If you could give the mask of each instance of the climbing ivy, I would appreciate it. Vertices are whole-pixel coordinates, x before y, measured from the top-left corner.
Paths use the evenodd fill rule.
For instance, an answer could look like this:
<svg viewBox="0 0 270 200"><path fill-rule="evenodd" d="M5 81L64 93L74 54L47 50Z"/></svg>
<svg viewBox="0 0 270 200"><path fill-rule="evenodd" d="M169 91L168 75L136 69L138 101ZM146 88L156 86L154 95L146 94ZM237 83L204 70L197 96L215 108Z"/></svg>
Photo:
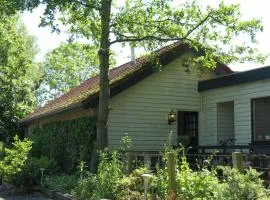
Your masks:
<svg viewBox="0 0 270 200"><path fill-rule="evenodd" d="M33 141L33 147L31 153L32 156L36 157L45 156L56 161L58 167L61 172L70 173L74 172L80 161L84 161L90 166L91 155L93 147L93 142L96 137L96 118L83 117L85 118L81 118L62 122L53 122L43 126L39 128L34 129L30 137Z"/></svg>

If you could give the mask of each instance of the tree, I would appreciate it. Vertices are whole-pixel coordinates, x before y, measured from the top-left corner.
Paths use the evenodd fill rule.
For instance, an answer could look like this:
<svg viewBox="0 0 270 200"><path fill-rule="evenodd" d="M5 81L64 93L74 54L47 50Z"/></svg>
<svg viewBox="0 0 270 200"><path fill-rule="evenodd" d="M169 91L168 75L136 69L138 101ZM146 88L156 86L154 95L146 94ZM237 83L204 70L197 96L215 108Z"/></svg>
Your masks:
<svg viewBox="0 0 270 200"><path fill-rule="evenodd" d="M21 22L17 14L16 16L5 17L0 19L0 92L0 140L9 140L19 128L18 123L18 119L22 117L32 109L35 104L34 91L39 83L40 76L38 66L34 62L34 57L37 51L34 38L28 35L25 27Z"/></svg>
<svg viewBox="0 0 270 200"><path fill-rule="evenodd" d="M38 103L41 104L46 101L54 98L74 87L89 78L93 76L98 74L98 63L97 48L92 45L77 43L63 43L58 47L50 52L45 56L45 60L43 64L44 75L43 76L43 80L38 92L37 99L38 97Z"/></svg>
<svg viewBox="0 0 270 200"><path fill-rule="evenodd" d="M46 7L43 18L42 25L51 25L56 31L59 28L55 19L59 16L61 17L57 18L70 27L71 32L92 41L99 46L100 75L99 110L97 128L97 143L100 150L108 145L107 129L109 97L109 86L108 75L110 52L111 45L118 43L129 43L146 47L148 49L154 49L165 44L178 41L188 44L192 48L200 53L196 58L189 61L192 63L199 63L204 67L213 67L218 62L224 63L228 64L235 61L243 61L248 60L263 61L263 57L254 46L256 42L256 33L262 31L263 27L260 20L253 19L248 21L242 21L239 9L239 5L225 5L222 1L217 8L205 7L200 5L198 0L188 1L174 8L171 0L126 0L124 6L112 8L112 0L33 0L27 1L26 8L31 9L42 3L46 3ZM244 39L243 43L235 43L236 39L240 37ZM241 37L246 34L249 37ZM16 0L20 2L23 0Z"/></svg>

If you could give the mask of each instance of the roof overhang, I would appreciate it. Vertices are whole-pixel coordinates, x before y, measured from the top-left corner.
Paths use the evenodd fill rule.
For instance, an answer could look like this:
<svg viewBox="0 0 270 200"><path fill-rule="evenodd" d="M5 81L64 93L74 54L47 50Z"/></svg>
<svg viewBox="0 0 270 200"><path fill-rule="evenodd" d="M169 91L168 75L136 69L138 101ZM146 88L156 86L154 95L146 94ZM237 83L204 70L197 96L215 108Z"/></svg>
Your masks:
<svg viewBox="0 0 270 200"><path fill-rule="evenodd" d="M20 120L19 123L26 124L27 124L33 121L38 120L42 118L48 117L51 116L62 113L68 111L69 111L76 108L82 107L84 105L80 102L76 104L74 104L72 105L67 107L61 108L57 110L47 113L41 114L37 116L30 118Z"/></svg>
<svg viewBox="0 0 270 200"><path fill-rule="evenodd" d="M270 66L266 66L268 67L264 67L247 71L234 73L232 74L223 76L208 80L200 81L198 84L198 92L202 92L214 89L220 88L237 85L240 84L253 82L268 79L270 79Z"/></svg>

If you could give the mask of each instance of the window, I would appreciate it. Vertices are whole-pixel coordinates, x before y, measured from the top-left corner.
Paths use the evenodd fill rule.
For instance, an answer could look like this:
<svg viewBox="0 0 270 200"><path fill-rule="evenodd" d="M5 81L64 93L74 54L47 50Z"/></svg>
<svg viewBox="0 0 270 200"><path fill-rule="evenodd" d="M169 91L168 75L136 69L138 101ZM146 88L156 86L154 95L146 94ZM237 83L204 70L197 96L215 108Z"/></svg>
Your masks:
<svg viewBox="0 0 270 200"><path fill-rule="evenodd" d="M178 112L178 134L179 142L183 144L183 145L187 147L192 146L198 146L198 112L179 111Z"/></svg>
<svg viewBox="0 0 270 200"><path fill-rule="evenodd" d="M270 111L270 97L264 97L262 98L257 98L252 100L252 122L253 136L253 140L256 141L269 141L270 143L270 119L269 115Z"/></svg>
<svg viewBox="0 0 270 200"><path fill-rule="evenodd" d="M235 134L234 133L234 102L232 101L228 102L217 103L217 143L220 145L233 145L234 143Z"/></svg>

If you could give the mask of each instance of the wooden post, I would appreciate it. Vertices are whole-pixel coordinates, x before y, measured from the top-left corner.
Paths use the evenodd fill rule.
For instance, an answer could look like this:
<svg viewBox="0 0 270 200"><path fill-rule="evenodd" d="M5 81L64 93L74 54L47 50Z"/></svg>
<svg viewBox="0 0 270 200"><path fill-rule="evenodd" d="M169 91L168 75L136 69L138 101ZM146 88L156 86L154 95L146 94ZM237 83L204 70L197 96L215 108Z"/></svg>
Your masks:
<svg viewBox="0 0 270 200"><path fill-rule="evenodd" d="M176 171L175 169L176 165L175 161L176 163L175 154L173 152L169 152L168 155L168 183L169 189L168 187L169 194L175 194L176 184Z"/></svg>
<svg viewBox="0 0 270 200"><path fill-rule="evenodd" d="M244 167L243 156L241 152L233 152L232 154L232 158L233 168L237 169L238 170L242 173L244 171Z"/></svg>
<svg viewBox="0 0 270 200"><path fill-rule="evenodd" d="M127 152L127 172L128 174L132 172L133 166L133 157L132 152Z"/></svg>
<svg viewBox="0 0 270 200"><path fill-rule="evenodd" d="M146 153L145 155L144 153L144 165L150 168L151 168L151 160L150 155Z"/></svg>

